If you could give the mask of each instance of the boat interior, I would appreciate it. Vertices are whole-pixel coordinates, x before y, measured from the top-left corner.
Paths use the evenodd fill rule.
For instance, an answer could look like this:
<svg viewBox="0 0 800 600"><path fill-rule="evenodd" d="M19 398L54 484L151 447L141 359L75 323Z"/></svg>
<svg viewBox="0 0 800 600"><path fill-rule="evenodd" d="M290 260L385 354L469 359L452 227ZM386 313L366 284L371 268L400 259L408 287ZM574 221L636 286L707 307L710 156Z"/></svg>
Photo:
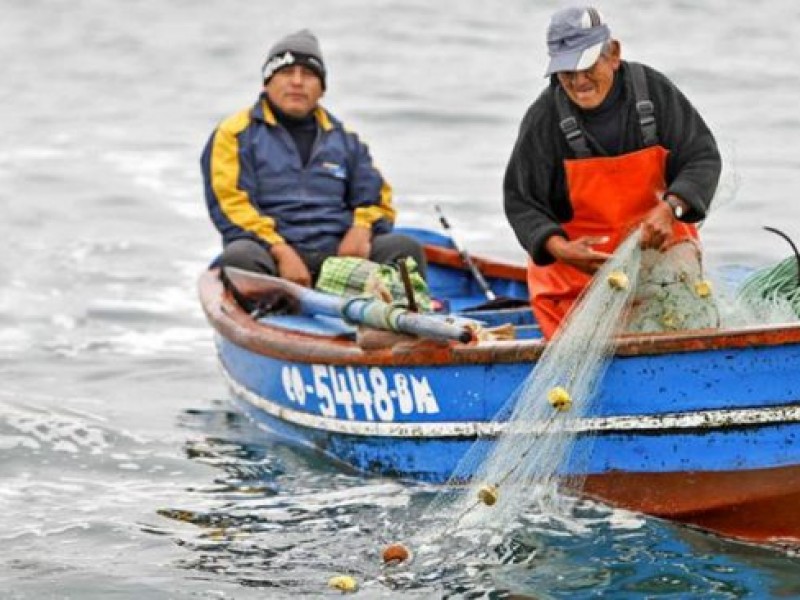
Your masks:
<svg viewBox="0 0 800 600"><path fill-rule="evenodd" d="M471 258L483 274L495 298L490 300L472 273L464 265L463 259L447 237L426 230L402 229L424 243L428 265L427 281L430 294L437 307L435 314L444 318L453 317L475 321L484 329L513 325L516 340L542 338L529 304L524 267L477 258ZM313 335L355 339L357 328L340 318L324 315L284 314L268 314L258 319L272 326Z"/></svg>

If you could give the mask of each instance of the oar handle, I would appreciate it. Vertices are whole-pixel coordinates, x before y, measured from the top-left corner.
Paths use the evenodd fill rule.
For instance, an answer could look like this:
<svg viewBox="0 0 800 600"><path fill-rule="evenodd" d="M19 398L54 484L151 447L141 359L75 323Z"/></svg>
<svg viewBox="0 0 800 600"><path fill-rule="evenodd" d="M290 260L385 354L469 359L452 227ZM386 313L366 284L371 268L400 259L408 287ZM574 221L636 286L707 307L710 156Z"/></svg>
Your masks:
<svg viewBox="0 0 800 600"><path fill-rule="evenodd" d="M341 313L346 322L364 325L373 328L398 332L436 340L451 340L467 343L473 340L473 334L466 326L447 322L439 318L412 312L397 306L389 305L375 298L356 296L346 300L342 306Z"/></svg>
<svg viewBox="0 0 800 600"><path fill-rule="evenodd" d="M257 298L261 295L269 293L274 295L278 292L293 299L292 305L301 313L305 314L341 317L350 322L380 329L400 332L435 340L453 340L465 343L472 341L473 335L466 325L447 322L438 317L410 312L402 307L391 305L374 298L361 296L346 298L307 288L281 278L231 267L224 267L226 274L237 286L240 290L246 290L249 298Z"/></svg>

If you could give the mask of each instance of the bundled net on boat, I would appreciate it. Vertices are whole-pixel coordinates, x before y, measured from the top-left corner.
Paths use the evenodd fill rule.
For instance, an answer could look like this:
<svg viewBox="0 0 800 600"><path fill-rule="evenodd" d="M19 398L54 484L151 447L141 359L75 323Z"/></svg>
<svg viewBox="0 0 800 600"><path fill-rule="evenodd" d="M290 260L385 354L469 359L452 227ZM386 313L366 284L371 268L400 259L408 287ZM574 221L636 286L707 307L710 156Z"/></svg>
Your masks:
<svg viewBox="0 0 800 600"><path fill-rule="evenodd" d="M642 252L639 281L636 296L627 319L626 331L632 333L651 333L716 328L720 326L720 314L712 282L705 278L700 257L700 250L695 242L687 241L674 246L663 253L653 250Z"/></svg>
<svg viewBox="0 0 800 600"><path fill-rule="evenodd" d="M794 254L777 263L760 269L743 278L741 268L737 278L734 274L733 291L724 290L719 299L721 318L723 328L795 323L800 320L800 252L791 238L785 233L772 227L763 228L782 237L790 246Z"/></svg>
<svg viewBox="0 0 800 600"><path fill-rule="evenodd" d="M798 260L797 256L791 256L776 264L759 270L746 279L739 290L736 298L742 310L751 315L752 319L764 323L792 322L800 318L800 276L798 272Z"/></svg>

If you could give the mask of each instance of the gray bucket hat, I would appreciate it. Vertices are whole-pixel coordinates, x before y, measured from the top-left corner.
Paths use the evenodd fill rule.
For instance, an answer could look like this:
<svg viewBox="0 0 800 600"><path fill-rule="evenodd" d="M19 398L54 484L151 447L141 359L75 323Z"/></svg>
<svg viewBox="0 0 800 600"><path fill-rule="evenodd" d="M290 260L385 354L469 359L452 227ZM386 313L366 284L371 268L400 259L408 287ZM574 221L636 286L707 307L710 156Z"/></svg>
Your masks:
<svg viewBox="0 0 800 600"><path fill-rule="evenodd" d="M571 7L560 10L552 16L547 32L547 43L550 59L545 76L562 71L573 71L586 69L592 66L597 60L605 43L611 39L611 33L601 14L594 7Z"/></svg>
<svg viewBox="0 0 800 600"><path fill-rule="evenodd" d="M281 39L270 48L267 58L262 68L262 78L265 85L275 73L283 68L296 64L301 64L312 70L320 78L324 90L326 83L326 72L319 43L315 35L309 29L302 29Z"/></svg>

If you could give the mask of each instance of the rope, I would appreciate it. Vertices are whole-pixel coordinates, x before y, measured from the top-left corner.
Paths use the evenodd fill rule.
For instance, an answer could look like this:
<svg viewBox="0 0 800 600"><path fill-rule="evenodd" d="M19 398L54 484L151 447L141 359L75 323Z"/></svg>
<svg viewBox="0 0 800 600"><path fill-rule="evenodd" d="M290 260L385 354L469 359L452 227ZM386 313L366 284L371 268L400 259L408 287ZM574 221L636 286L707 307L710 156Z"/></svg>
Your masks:
<svg viewBox="0 0 800 600"><path fill-rule="evenodd" d="M800 318L800 285L798 281L800 274L798 267L798 260L796 256L790 256L775 265L759 270L745 280L739 292L739 298L753 304L765 301L783 301L787 303L795 314Z"/></svg>

